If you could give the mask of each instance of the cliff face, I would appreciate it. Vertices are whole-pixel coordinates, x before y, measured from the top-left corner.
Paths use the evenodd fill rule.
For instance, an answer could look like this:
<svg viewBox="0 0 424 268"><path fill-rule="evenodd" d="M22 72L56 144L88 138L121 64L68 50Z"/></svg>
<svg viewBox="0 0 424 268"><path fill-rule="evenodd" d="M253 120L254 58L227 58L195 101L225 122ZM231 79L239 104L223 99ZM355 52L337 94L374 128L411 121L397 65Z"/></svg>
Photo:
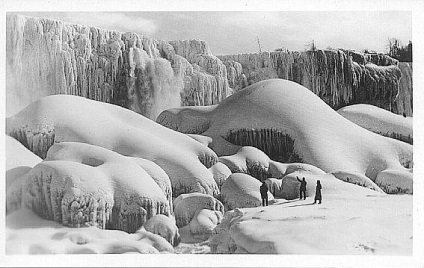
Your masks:
<svg viewBox="0 0 424 268"><path fill-rule="evenodd" d="M7 97L7 115L12 115L30 103L45 96L55 94L71 94L118 105L130 109L153 119L162 111L169 108L181 106L215 104L238 90L258 81L273 78L281 78L294 81L310 89L332 107L337 109L347 105L361 103L372 104L396 113L412 116L412 64L401 63L381 54L363 54L339 50L322 50L303 52L278 52L221 56L214 56L205 42L196 40L168 41L155 40L135 33L124 33L68 23L49 19L31 18L8 13L6 34L7 62L6 75Z"/></svg>
<svg viewBox="0 0 424 268"><path fill-rule="evenodd" d="M337 50L318 50L316 51L294 52L268 52L247 54L218 56L227 67L230 86L237 90L259 81L272 78L278 78L287 79L298 83L308 88L335 109L348 105L359 103L365 103L374 105L396 113L404 113L412 117L412 68L410 64L400 63L393 59L382 54L363 54L349 51Z"/></svg>
<svg viewBox="0 0 424 268"><path fill-rule="evenodd" d="M156 40L133 33L125 33L100 29L93 27L71 24L49 19L32 18L11 14L7 14L7 114L11 115L41 97L54 94L70 94L119 105L130 109L154 119L162 110L183 105L207 105L216 103L231 94L231 90L228 86L226 68L219 59L212 55L206 43L198 40L167 42Z"/></svg>

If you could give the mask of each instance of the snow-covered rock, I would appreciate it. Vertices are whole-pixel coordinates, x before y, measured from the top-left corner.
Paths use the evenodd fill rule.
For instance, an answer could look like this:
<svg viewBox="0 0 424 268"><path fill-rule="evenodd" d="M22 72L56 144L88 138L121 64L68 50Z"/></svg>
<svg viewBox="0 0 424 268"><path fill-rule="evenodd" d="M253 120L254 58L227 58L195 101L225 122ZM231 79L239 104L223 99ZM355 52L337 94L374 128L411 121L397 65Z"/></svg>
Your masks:
<svg viewBox="0 0 424 268"><path fill-rule="evenodd" d="M157 214L170 215L171 211L168 201L160 188L145 170L128 158L104 148L83 143L64 142L52 146L48 152L46 160L37 165L20 180L11 185L7 192L7 209L9 213L22 207L31 209L42 218L55 221L71 227L96 226L102 229L115 229L133 233L144 224L146 220Z"/></svg>
<svg viewBox="0 0 424 268"><path fill-rule="evenodd" d="M268 176L268 172L270 160L268 156L257 148L249 146L246 146L241 148L236 154L228 156L220 156L219 161L227 165L231 172L236 173L243 173L251 175L259 180L265 180Z"/></svg>
<svg viewBox="0 0 424 268"><path fill-rule="evenodd" d="M237 208L244 208L261 206L262 202L261 196L259 191L261 184L261 182L255 178L249 175L242 173L233 173L224 183L221 189L221 198L225 206L226 210L231 210ZM268 191L268 200L272 202L274 199L273 195Z"/></svg>
<svg viewBox="0 0 424 268"><path fill-rule="evenodd" d="M183 232L189 232L190 236L194 238L199 241L207 240L212 233L213 229L219 224L220 224L224 214L220 211L216 211L207 209L198 209L189 224L181 228Z"/></svg>
<svg viewBox="0 0 424 268"><path fill-rule="evenodd" d="M234 155L243 146L253 146L261 150L272 159L285 163L302 162L314 166L326 172L339 171L362 174L374 181L379 173L384 170L394 170L407 171L412 165L412 145L375 134L351 122L343 117L326 104L317 96L303 86L290 81L278 79L273 79L259 82L235 93L214 107L200 108L181 108L164 111L158 118L158 122L166 126L170 126L182 132L186 127L179 128L180 124L185 125L192 114L198 119L192 122L188 130L199 129L207 129L200 133L213 138L213 143L209 146L219 155ZM408 179L406 175L398 177L399 180ZM196 122L202 126L195 126Z"/></svg>
<svg viewBox="0 0 424 268"><path fill-rule="evenodd" d="M220 189L225 181L232 173L232 171L224 164L220 162L218 162L211 167L209 169L213 176L215 180L215 181Z"/></svg>
<svg viewBox="0 0 424 268"><path fill-rule="evenodd" d="M222 203L218 200L212 196L200 193L192 193L188 194L183 194L177 197L174 201L174 214L177 226L182 227L190 223L195 215L197 210L202 209L207 209L224 213L224 207Z"/></svg>
<svg viewBox="0 0 424 268"><path fill-rule="evenodd" d="M175 221L173 218L166 216L162 214L158 214L150 218L143 226L145 230L155 234L157 234L166 239L172 246L176 247L180 243L181 239L178 228L175 223Z"/></svg>
<svg viewBox="0 0 424 268"><path fill-rule="evenodd" d="M116 230L103 230L95 227L79 228L78 229L66 227L52 221L45 220L40 218L31 211L26 209L21 209L6 216L6 253L10 254L111 254L134 253L150 254L162 252L165 253L173 253L174 249L165 239L158 235L142 230L132 234Z"/></svg>
<svg viewBox="0 0 424 268"><path fill-rule="evenodd" d="M91 144L106 148L126 156L140 157L154 162L166 172L171 181L174 197L182 193L195 192L201 192L209 194L217 194L219 190L212 175L207 168L217 162L217 156L211 149L197 142L186 135L166 128L136 113L118 106L69 95L55 95L46 97L32 104L14 116L7 118L6 127L6 132L17 139L42 158L46 156L48 148L55 143L67 141L82 142Z"/></svg>
<svg viewBox="0 0 424 268"><path fill-rule="evenodd" d="M350 106L344 107L338 110L337 112L354 123L364 128L381 135L393 138L413 144L413 118L395 114L375 106L364 104L357 104Z"/></svg>
<svg viewBox="0 0 424 268"><path fill-rule="evenodd" d="M171 209L173 207L172 202L173 198L172 197L172 187L171 182L168 176L164 170L159 166L152 161L145 159L137 157L131 157L131 159L144 169L162 190L166 197L169 203Z"/></svg>

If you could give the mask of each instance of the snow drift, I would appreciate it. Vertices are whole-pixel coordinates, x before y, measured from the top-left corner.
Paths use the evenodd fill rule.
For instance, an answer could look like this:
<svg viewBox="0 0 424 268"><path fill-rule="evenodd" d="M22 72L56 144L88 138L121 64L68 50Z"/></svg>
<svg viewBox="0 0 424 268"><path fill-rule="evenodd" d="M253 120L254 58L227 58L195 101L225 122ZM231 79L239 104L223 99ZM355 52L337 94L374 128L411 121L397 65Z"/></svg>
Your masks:
<svg viewBox="0 0 424 268"><path fill-rule="evenodd" d="M401 115L394 114L386 110L371 105L361 104L356 105L349 106L339 109L337 112L346 118L362 127L378 134L396 139L413 144L413 117L404 117Z"/></svg>
<svg viewBox="0 0 424 268"><path fill-rule="evenodd" d="M164 127L136 113L118 106L69 95L55 95L46 97L32 104L14 116L7 118L6 127L6 133L14 137L29 149L45 159L48 149L55 143L67 141L90 143L111 150L123 155L143 158L154 162L162 168L170 178L174 197L182 193L199 192L210 194L217 194L219 190L211 172L207 169L217 162L217 156L212 150L187 136Z"/></svg>
<svg viewBox="0 0 424 268"><path fill-rule="evenodd" d="M112 254L135 253L150 254L162 252L163 253L173 253L174 249L163 237L143 230L139 230L131 235L123 231L111 230L103 230L95 227L79 228L78 229L66 227L52 221L48 221L40 218L31 211L26 209L22 209L9 214L6 219L6 254Z"/></svg>
<svg viewBox="0 0 424 268"><path fill-rule="evenodd" d="M410 179L410 174L409 170L412 166L412 145L375 134L345 119L305 87L290 81L278 79L271 79L254 84L232 95L216 106L203 108L199 107L176 108L165 111L156 120L163 125L185 133L196 133L211 137L213 141L209 146L219 155L228 155L236 153L243 146L255 146L267 154L271 159L288 162L300 162L312 165L326 172L346 171L352 173L359 173L375 181L379 173L385 170L398 170L400 175L397 180ZM234 132L240 133L232 138Z"/></svg>

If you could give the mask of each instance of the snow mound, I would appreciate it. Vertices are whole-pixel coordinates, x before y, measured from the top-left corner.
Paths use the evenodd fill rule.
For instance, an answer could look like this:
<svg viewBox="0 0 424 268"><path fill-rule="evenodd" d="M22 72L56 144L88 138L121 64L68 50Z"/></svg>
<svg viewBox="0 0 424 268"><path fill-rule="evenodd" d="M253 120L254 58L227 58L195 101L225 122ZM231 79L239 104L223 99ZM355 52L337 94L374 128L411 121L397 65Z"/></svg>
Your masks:
<svg viewBox="0 0 424 268"><path fill-rule="evenodd" d="M10 136L6 136L6 190L16 180L20 180L21 177L30 171L32 167L33 167L42 161L42 159L26 148L18 141Z"/></svg>
<svg viewBox="0 0 424 268"><path fill-rule="evenodd" d="M190 222L188 226L190 230L191 235L202 240L206 240L211 235L213 230L221 221L223 217L223 213L220 211L215 211L207 209L198 209L195 214L193 218Z"/></svg>
<svg viewBox="0 0 424 268"><path fill-rule="evenodd" d="M5 142L6 146L6 170L10 170L19 167L25 166L30 168L34 166L42 161L42 159L26 148L18 141L11 137L6 135Z"/></svg>
<svg viewBox="0 0 424 268"><path fill-rule="evenodd" d="M337 111L339 114L360 126L371 131L381 135L394 138L412 144L413 142L413 117L405 117L375 106L367 104L357 104L355 105L347 106L342 108Z"/></svg>
<svg viewBox="0 0 424 268"><path fill-rule="evenodd" d="M406 171L394 170L385 170L380 172L377 177L375 183L382 189L387 193L400 193L413 194L413 176L412 169L410 172Z"/></svg>
<svg viewBox="0 0 424 268"><path fill-rule="evenodd" d="M365 254L406 255L412 254L412 195L389 195L342 181L330 174L318 175L296 172L286 177L304 176L308 184L307 200L279 200L271 206L265 207L236 209L232 211L226 212L222 221L214 230L209 240L212 253L234 253L301 254ZM314 188L317 180L321 180L323 200L322 204L313 204ZM298 185L294 188L298 191Z"/></svg>
<svg viewBox="0 0 424 268"><path fill-rule="evenodd" d="M374 181L380 172L386 170L399 170L404 171L412 167L412 145L373 133L359 126L343 117L305 87L290 81L279 79L271 79L256 83L239 91L222 101L218 106L202 110L198 107L195 111L189 108L180 108L171 110L175 116L171 117L165 111L160 123L166 125L176 125L175 129L185 131L177 126L182 122L186 122L185 117L195 116L204 118L195 122L209 122L209 128L200 134L211 137L213 142L210 146L219 156L235 154L243 146L252 146L262 150L271 160L287 163L300 162L314 166L326 172L340 171L361 174ZM191 129L197 129L192 124Z"/></svg>
<svg viewBox="0 0 424 268"><path fill-rule="evenodd" d="M225 206L226 211L231 210L235 208L244 208L261 206L262 201L261 196L259 191L261 184L261 182L249 175L242 173L233 173L224 183L221 189L221 197ZM272 201L274 198L272 194L268 191L268 200Z"/></svg>
<svg viewBox="0 0 424 268"><path fill-rule="evenodd" d="M175 220L171 218L161 214L151 217L143 226L144 229L152 233L157 234L166 239L171 245L175 247L176 246L180 243L181 239L178 228L175 223Z"/></svg>
<svg viewBox="0 0 424 268"><path fill-rule="evenodd" d="M261 181L269 177L281 178L288 174L298 171L308 172L314 174L325 174L325 172L314 166L302 163L292 163L286 164L271 160L264 152L254 147L249 146L245 146L240 148L236 154L228 156L223 156L219 157L219 161L225 164L234 173L244 173L252 176Z"/></svg>
<svg viewBox="0 0 424 268"><path fill-rule="evenodd" d="M173 248L164 238L146 231L140 230L133 234L115 230L102 230L95 227L79 228L78 229L66 227L52 221L45 220L40 218L31 211L26 209L21 209L6 216L6 254L93 254L140 253L149 254L162 252L169 253L173 253Z"/></svg>
<svg viewBox="0 0 424 268"><path fill-rule="evenodd" d="M46 97L33 103L17 114L6 119L6 132L18 140L32 151L44 159L48 149L54 143L67 141L82 142L91 144L106 148L126 156L141 157L152 161L159 165L167 174L171 180L174 196L184 193L193 192L200 192L208 194L218 194L219 190L212 176L207 169L217 162L217 156L212 150L187 136L164 127L132 111L113 105L70 95L55 95Z"/></svg>
<svg viewBox="0 0 424 268"><path fill-rule="evenodd" d="M338 171L340 172L332 172L331 174L335 176L337 178L341 180L346 182L351 183L365 187L379 192L383 192L383 190L371 180L367 177L361 174L355 173L344 172Z"/></svg>
<svg viewBox="0 0 424 268"><path fill-rule="evenodd" d="M210 168L209 169L210 172L212 173L213 177L219 188L220 189L225 181L232 173L230 169L224 164L220 162L218 162Z"/></svg>
<svg viewBox="0 0 424 268"><path fill-rule="evenodd" d="M63 142L52 146L48 152L46 160L37 165L21 180L14 183L7 192L7 208L8 212L24 207L29 208L43 218L55 221L71 227L96 226L102 229L116 229L134 233L148 219L157 214L170 214L170 209L168 201L159 187L145 170L128 158L104 148L83 143Z"/></svg>
<svg viewBox="0 0 424 268"><path fill-rule="evenodd" d="M224 213L224 207L222 203L218 200L212 196L204 194L198 193L191 193L189 194L183 194L177 197L174 201L174 215L176 220L176 224L178 227L182 227L190 223L195 215L197 210L202 209L207 209Z"/></svg>
<svg viewBox="0 0 424 268"><path fill-rule="evenodd" d="M171 182L168 176L164 170L159 166L153 162L149 160L137 157L131 157L133 161L146 171L149 175L156 183L162 190L166 197L169 203L170 208L172 208L173 207L172 202L173 198L172 197L172 187Z"/></svg>

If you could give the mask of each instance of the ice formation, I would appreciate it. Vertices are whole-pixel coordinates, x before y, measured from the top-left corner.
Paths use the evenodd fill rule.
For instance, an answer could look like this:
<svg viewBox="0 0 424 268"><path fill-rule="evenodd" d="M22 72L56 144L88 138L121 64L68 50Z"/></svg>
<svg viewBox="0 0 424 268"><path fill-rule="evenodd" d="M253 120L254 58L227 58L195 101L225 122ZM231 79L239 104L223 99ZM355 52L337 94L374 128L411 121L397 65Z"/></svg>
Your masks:
<svg viewBox="0 0 424 268"><path fill-rule="evenodd" d="M96 226L102 229L115 229L133 233L144 224L146 220L157 214L170 215L171 211L168 201L159 187L145 170L128 158L104 148L83 143L63 142L50 147L46 160L35 166L23 179L12 184L7 191L7 209L9 213L22 207L29 208L41 217L46 219L55 221L71 227Z"/></svg>
<svg viewBox="0 0 424 268"><path fill-rule="evenodd" d="M191 193L189 194L182 194L174 200L174 214L177 226L182 227L190 223L195 215L197 210L202 209L207 209L224 213L224 207L222 203L218 200L212 196L200 193Z"/></svg>
<svg viewBox="0 0 424 268"><path fill-rule="evenodd" d="M337 112L346 118L364 128L381 135L397 139L412 144L413 142L413 117L404 117L401 115L394 114L386 110L371 105L363 104L358 104L341 108Z"/></svg>
<svg viewBox="0 0 424 268"><path fill-rule="evenodd" d="M170 217L166 216L162 214L158 214L150 218L143 226L145 230L154 234L157 234L166 239L174 247L179 245L181 239L178 228L175 223L175 220Z"/></svg>
<svg viewBox="0 0 424 268"><path fill-rule="evenodd" d="M233 173L224 183L221 189L221 198L223 201L226 210L231 210L237 208L244 208L261 206L262 202L261 196L259 190L261 183L260 181L254 178L249 175L241 173ZM274 199L273 195L268 191L268 200L271 201Z"/></svg>
<svg viewBox="0 0 424 268"><path fill-rule="evenodd" d="M207 105L216 103L232 93L228 85L226 67L217 57L213 56L208 46L204 41L192 40L170 42L152 39L135 33L124 33L68 23L57 20L29 17L8 13L6 22L7 76L7 114L11 115L33 102L47 95L60 94L70 94L119 105L143 114L153 119L164 109L184 105Z"/></svg>
<svg viewBox="0 0 424 268"><path fill-rule="evenodd" d="M282 51L218 56L227 67L227 75L230 86L237 90L266 79L279 78L290 80L299 83L312 91L332 107L337 109L347 105L359 103L366 103L378 106L387 110L400 114L405 114L412 117L412 65L408 63L399 63L395 60L383 54L362 54L354 51L338 50L328 49L330 50L303 51L305 52L291 51L286 52Z"/></svg>
<svg viewBox="0 0 424 268"><path fill-rule="evenodd" d="M69 141L88 143L109 149L123 155L142 158L155 162L165 171L171 180L173 196L177 196L182 193L195 192L201 192L213 195L218 194L219 190L213 177L207 169L217 162L217 156L211 149L203 145L184 134L166 128L136 113L118 106L69 95L55 95L46 97L35 102L14 116L7 118L6 127L6 132L17 139L28 148L43 158L45 158L48 148L54 143Z"/></svg>
<svg viewBox="0 0 424 268"><path fill-rule="evenodd" d="M116 230L103 230L95 227L79 228L69 228L54 222L45 220L40 218L31 211L26 209L21 209L6 216L6 254L94 254L92 253L103 254L140 253L149 254L162 252L165 253L173 253L174 249L164 238L146 231L140 230L132 234Z"/></svg>
<svg viewBox="0 0 424 268"><path fill-rule="evenodd" d="M271 178L267 178L265 181L270 193L275 197L283 197L282 193L281 195L282 189L282 179Z"/></svg>
<svg viewBox="0 0 424 268"><path fill-rule="evenodd" d="M364 175L375 182L377 175L384 170L398 170L400 175L397 180L409 180L410 176L409 170L412 166L412 145L375 134L347 120L326 104L317 96L303 86L290 81L278 79L271 79L259 82L235 93L214 107L181 108L164 111L158 118L158 122L179 131L200 129L204 132L197 133L212 137L213 143L209 146L219 155L230 155L236 153L242 145L258 146L265 154L270 155L275 148L282 147L280 158L290 162L290 155L299 157L300 162L308 164L318 168L314 172L321 170L325 172L340 171ZM290 137L289 150L283 146L287 136ZM239 133L237 138L228 139L234 131ZM186 123L193 117L196 117L188 128ZM285 133L280 139L274 137L279 133ZM266 148L273 148L269 152ZM262 133L271 133L263 136Z"/></svg>

